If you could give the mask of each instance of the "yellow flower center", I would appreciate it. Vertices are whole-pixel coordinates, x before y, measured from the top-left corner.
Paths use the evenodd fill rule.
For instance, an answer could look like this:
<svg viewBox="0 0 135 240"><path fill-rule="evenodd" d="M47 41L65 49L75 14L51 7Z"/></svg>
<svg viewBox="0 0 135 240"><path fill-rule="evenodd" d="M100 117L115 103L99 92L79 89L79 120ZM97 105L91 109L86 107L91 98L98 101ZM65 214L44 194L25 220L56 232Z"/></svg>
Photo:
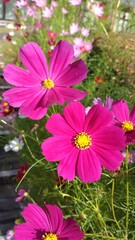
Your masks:
<svg viewBox="0 0 135 240"><path fill-rule="evenodd" d="M7 102L3 102L3 106L5 107L9 105Z"/></svg>
<svg viewBox="0 0 135 240"><path fill-rule="evenodd" d="M134 128L133 123L129 121L126 121L122 123L122 129L126 132L131 132Z"/></svg>
<svg viewBox="0 0 135 240"><path fill-rule="evenodd" d="M43 86L44 88L49 89L53 88L54 86L54 82L49 78L45 80L44 79Z"/></svg>
<svg viewBox="0 0 135 240"><path fill-rule="evenodd" d="M81 149L81 150L89 148L92 144L92 140L91 136L84 132L81 132L77 134L74 139L74 142L77 148Z"/></svg>
<svg viewBox="0 0 135 240"><path fill-rule="evenodd" d="M58 240L57 236L55 235L57 234L50 233L48 234L42 235L42 240Z"/></svg>

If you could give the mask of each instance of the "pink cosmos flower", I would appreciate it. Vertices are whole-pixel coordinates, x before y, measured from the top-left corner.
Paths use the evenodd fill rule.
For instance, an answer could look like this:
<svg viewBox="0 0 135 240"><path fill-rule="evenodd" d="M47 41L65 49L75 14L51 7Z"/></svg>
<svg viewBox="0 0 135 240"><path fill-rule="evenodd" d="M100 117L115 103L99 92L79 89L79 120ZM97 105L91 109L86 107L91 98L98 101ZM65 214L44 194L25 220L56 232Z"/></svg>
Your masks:
<svg viewBox="0 0 135 240"><path fill-rule="evenodd" d="M112 98L107 96L106 99L105 103L104 104L101 98L94 98L93 103L94 105L99 104L100 104L108 108L108 110L112 111L110 110L112 110L112 105L114 101Z"/></svg>
<svg viewBox="0 0 135 240"><path fill-rule="evenodd" d="M35 9L29 6L28 6L26 10L27 15L33 17L34 17L35 13Z"/></svg>
<svg viewBox="0 0 135 240"><path fill-rule="evenodd" d="M68 14L68 10L63 7L62 9L61 9L63 14Z"/></svg>
<svg viewBox="0 0 135 240"><path fill-rule="evenodd" d="M40 119L46 114L48 107L54 104L64 104L65 101L70 101L79 100L85 97L87 93L83 91L71 88L70 87L82 81L86 77L87 73L87 69L85 63L81 60L71 63L74 57L73 46L66 41L59 41L54 50L50 62L50 69L48 70L47 62L43 52L41 48L36 43L32 42L23 45L20 51L20 56L21 60L24 65L28 70L25 70L17 66L10 64L7 65L4 70L4 77L8 83L13 85L17 87L6 91L3 95L6 101L12 106L16 107L20 107L19 112L25 116L35 120Z"/></svg>
<svg viewBox="0 0 135 240"><path fill-rule="evenodd" d="M36 6L41 7L41 8L45 6L46 4L46 0L34 0Z"/></svg>
<svg viewBox="0 0 135 240"><path fill-rule="evenodd" d="M122 128L125 134L126 138L126 144L128 144L132 142L135 143L135 105L130 113L129 109L128 104L122 99L113 103L112 107L112 111L114 115L115 120L115 124L121 128Z"/></svg>
<svg viewBox="0 0 135 240"><path fill-rule="evenodd" d="M3 2L7 3L8 2L11 0L3 0Z"/></svg>
<svg viewBox="0 0 135 240"><path fill-rule="evenodd" d="M56 1L52 1L51 4L51 6L55 8L56 7L58 6L58 2Z"/></svg>
<svg viewBox="0 0 135 240"><path fill-rule="evenodd" d="M26 222L15 226L15 230L14 239L17 240L34 240L32 239L41 240L52 240L65 240L63 239L70 240L82 240L84 236L84 234L80 229L80 228L76 223L76 222L73 218L69 218L65 220L63 217L63 213L59 207L55 205L45 204L43 209L39 206L35 204L31 203L26 207L25 207L22 213L22 215Z"/></svg>
<svg viewBox="0 0 135 240"><path fill-rule="evenodd" d="M107 108L100 105L92 106L87 115L84 107L81 103L77 102L76 103L72 103L65 107L64 114L53 114L47 122L46 128L53 136L45 140L41 145L42 153L45 157L47 161L57 162L56 161L60 160L58 168L58 174L64 178L70 181L74 179L76 175L84 182L94 182L99 180L101 176L101 165L108 170L112 171L116 170L121 164L121 160L123 160L123 155L119 152L125 147L125 139L123 131L119 128L113 125L113 116L111 112Z"/></svg>
<svg viewBox="0 0 135 240"><path fill-rule="evenodd" d="M92 9L95 15L96 16L100 18L100 16L101 18L104 13L104 9L103 4L99 3L94 4L92 5Z"/></svg>
<svg viewBox="0 0 135 240"><path fill-rule="evenodd" d="M83 28L82 27L81 32L84 37L88 37L89 35L89 30L87 28Z"/></svg>
<svg viewBox="0 0 135 240"><path fill-rule="evenodd" d="M27 193L25 189L20 189L18 192L18 197L14 200L17 202L19 202L25 197Z"/></svg>
<svg viewBox="0 0 135 240"><path fill-rule="evenodd" d="M16 2L16 6L19 8L23 8L22 7L27 5L28 4L27 0L21 0Z"/></svg>
<svg viewBox="0 0 135 240"><path fill-rule="evenodd" d="M43 15L42 16L46 18L51 18L54 12L54 11L53 7L47 8L49 7L45 7L45 9L43 11Z"/></svg>
<svg viewBox="0 0 135 240"><path fill-rule="evenodd" d="M77 33L79 30L78 23L72 23L70 27L70 33L71 35Z"/></svg>
<svg viewBox="0 0 135 240"><path fill-rule="evenodd" d="M77 6L75 5L80 5L82 1L83 0L69 0L69 3L72 5Z"/></svg>

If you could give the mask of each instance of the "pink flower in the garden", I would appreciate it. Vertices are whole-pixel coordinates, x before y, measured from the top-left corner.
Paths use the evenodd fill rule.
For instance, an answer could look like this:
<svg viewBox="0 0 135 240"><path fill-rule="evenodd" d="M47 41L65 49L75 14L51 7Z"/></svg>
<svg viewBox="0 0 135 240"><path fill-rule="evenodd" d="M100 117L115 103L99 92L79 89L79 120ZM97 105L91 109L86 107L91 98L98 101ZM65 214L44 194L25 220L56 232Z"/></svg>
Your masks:
<svg viewBox="0 0 135 240"><path fill-rule="evenodd" d="M48 33L49 38L53 39L57 37L58 35L59 34L50 30L47 30L47 35Z"/></svg>
<svg viewBox="0 0 135 240"><path fill-rule="evenodd" d="M60 35L61 36L65 36L69 35L69 33L63 29L62 30L62 31Z"/></svg>
<svg viewBox="0 0 135 240"><path fill-rule="evenodd" d="M70 33L71 35L77 33L79 30L78 23L72 23L70 26Z"/></svg>
<svg viewBox="0 0 135 240"><path fill-rule="evenodd" d="M2 0L6 3L10 1L11 0Z"/></svg>
<svg viewBox="0 0 135 240"><path fill-rule="evenodd" d="M50 62L50 69L48 70L47 62L44 54L42 50L39 45L33 42L28 43L23 45L20 51L20 56L21 60L24 65L28 70L25 70L17 66L10 64L7 65L4 70L4 77L9 84L16 86L16 88L13 88L4 92L3 95L6 101L8 101L10 105L16 107L20 107L19 113L23 114L25 116L35 120L40 119L46 114L48 107L54 104L64 104L65 101L70 101L79 100L85 97L87 93L83 91L75 89L70 87L80 82L86 77L87 73L87 69L85 63L81 60L71 63L74 57L73 46L66 41L59 41L54 50Z"/></svg>
<svg viewBox="0 0 135 240"><path fill-rule="evenodd" d="M58 175L70 181L74 179L77 175L83 182L94 182L99 180L101 176L102 171L101 166L111 171L117 170L121 163L123 157L120 151L124 148L125 144L125 137L123 131L119 128L113 125L113 116L111 112L105 107L98 105L92 106L87 115L84 106L79 102L75 102L77 103L72 103L65 107L64 114L53 114L47 122L46 128L53 136L45 140L41 145L42 153L45 157L47 161L53 162L60 161L58 168Z"/></svg>
<svg viewBox="0 0 135 240"><path fill-rule="evenodd" d="M27 0L19 0L21 1L17 1L16 4L17 7L20 8L24 6L28 5L28 4Z"/></svg>
<svg viewBox="0 0 135 240"><path fill-rule="evenodd" d="M58 2L56 1L52 1L51 4L52 7L54 8L58 6Z"/></svg>
<svg viewBox="0 0 135 240"><path fill-rule="evenodd" d="M97 4L93 4L92 7L93 12L95 15L96 16L100 18L100 16L101 18L104 13L104 8L103 4L99 3L95 3Z"/></svg>
<svg viewBox="0 0 135 240"><path fill-rule="evenodd" d="M43 11L43 17L47 18L51 18L54 12L54 11L53 7L47 8L49 7L45 7L45 9Z"/></svg>
<svg viewBox="0 0 135 240"><path fill-rule="evenodd" d="M92 42L84 42L83 49L84 47L84 53L86 51L87 52L91 51L93 47L91 43Z"/></svg>
<svg viewBox="0 0 135 240"><path fill-rule="evenodd" d="M69 0L69 3L72 5L77 6L75 5L80 5L82 2L82 0Z"/></svg>
<svg viewBox="0 0 135 240"><path fill-rule="evenodd" d="M46 0L34 0L36 6L41 7L41 8L45 6L46 4Z"/></svg>
<svg viewBox="0 0 135 240"><path fill-rule="evenodd" d="M27 194L26 190L24 189L20 189L18 192L18 197L14 200L17 202L21 201Z"/></svg>
<svg viewBox="0 0 135 240"><path fill-rule="evenodd" d="M13 230L8 230L5 237L6 237L6 240L13 240L14 232Z"/></svg>
<svg viewBox="0 0 135 240"><path fill-rule="evenodd" d="M76 223L76 222L73 218L69 218L65 220L63 217L63 214L60 208L56 205L44 204L44 208L42 208L36 204L32 203L29 203L27 207L26 206L22 212L22 215L26 222L15 226L14 231L15 229L14 239L17 240L34 240L32 239L41 240L56 240L60 239L71 240L82 240L84 236L84 234L80 229L80 228Z"/></svg>
<svg viewBox="0 0 135 240"><path fill-rule="evenodd" d="M73 41L75 45L80 47L83 46L83 42L82 38L78 38L78 37L73 40Z"/></svg>
<svg viewBox="0 0 135 240"><path fill-rule="evenodd" d="M17 180L20 181L23 177L24 175L27 171L29 167L28 163L24 164L26 165L21 165L18 170Z"/></svg>
<svg viewBox="0 0 135 240"><path fill-rule="evenodd" d="M28 6L26 10L27 15L33 17L35 14L35 9L32 7Z"/></svg>
<svg viewBox="0 0 135 240"><path fill-rule="evenodd" d="M68 14L68 10L63 7L62 10L63 15L64 14Z"/></svg>
<svg viewBox="0 0 135 240"><path fill-rule="evenodd" d="M99 104L100 104L108 108L108 110L112 111L110 110L112 110L112 105L114 101L112 98L107 96L106 98L106 102L104 104L101 98L94 98L93 103L94 105Z"/></svg>
<svg viewBox="0 0 135 240"><path fill-rule="evenodd" d="M84 37L88 37L89 35L89 30L87 28L83 28L82 27L81 32Z"/></svg>
<svg viewBox="0 0 135 240"><path fill-rule="evenodd" d="M115 120L115 124L121 128L122 128L125 134L126 138L126 144L128 144L132 142L135 143L135 105L130 113L129 109L128 104L122 99L113 103L112 107L112 111L114 115Z"/></svg>
<svg viewBox="0 0 135 240"><path fill-rule="evenodd" d="M36 30L40 29L44 27L42 23L43 22L39 22L34 25L34 29Z"/></svg>
<svg viewBox="0 0 135 240"><path fill-rule="evenodd" d="M74 48L74 57L77 58L81 55L82 52L79 46L75 45L73 46Z"/></svg>

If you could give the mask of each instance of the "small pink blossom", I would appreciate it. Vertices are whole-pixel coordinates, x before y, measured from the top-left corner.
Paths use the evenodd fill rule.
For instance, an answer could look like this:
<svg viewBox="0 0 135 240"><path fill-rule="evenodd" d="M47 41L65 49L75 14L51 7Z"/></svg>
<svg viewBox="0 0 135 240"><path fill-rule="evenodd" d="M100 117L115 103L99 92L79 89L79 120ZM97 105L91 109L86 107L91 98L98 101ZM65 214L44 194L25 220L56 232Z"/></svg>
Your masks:
<svg viewBox="0 0 135 240"><path fill-rule="evenodd" d="M44 208L43 209L39 206L38 205L33 203L29 203L27 207L25 207L22 213L22 215L26 222L16 225L14 229L15 230L14 239L17 240L25 240L27 239L32 240L34 239L39 240L44 239L49 240L53 239L82 240L84 236L84 234L80 229L76 222L73 218L64 219L63 214L60 208L56 205L44 204Z"/></svg>
<svg viewBox="0 0 135 240"><path fill-rule="evenodd" d="M82 52L79 46L75 45L73 46L74 48L74 57L77 58L81 55Z"/></svg>
<svg viewBox="0 0 135 240"><path fill-rule="evenodd" d="M35 13L35 9L29 6L28 6L26 10L27 15L31 17L34 17Z"/></svg>
<svg viewBox="0 0 135 240"><path fill-rule="evenodd" d="M70 27L70 33L71 35L77 33L79 30L78 23L72 23Z"/></svg>
<svg viewBox="0 0 135 240"><path fill-rule="evenodd" d="M68 10L63 7L62 9L61 9L63 14L68 14Z"/></svg>
<svg viewBox="0 0 135 240"><path fill-rule="evenodd" d="M13 230L8 230L5 237L6 237L6 240L13 240L14 232Z"/></svg>
<svg viewBox="0 0 135 240"><path fill-rule="evenodd" d="M41 8L45 6L46 4L46 0L34 0L36 6L41 7Z"/></svg>
<svg viewBox="0 0 135 240"><path fill-rule="evenodd" d="M74 6L80 5L82 2L82 0L69 0L69 3Z"/></svg>
<svg viewBox="0 0 135 240"><path fill-rule="evenodd" d="M43 11L43 17L47 18L51 18L54 12L54 11L53 7L47 8L49 7L45 7L45 9Z"/></svg>
<svg viewBox="0 0 135 240"><path fill-rule="evenodd" d="M16 2L16 6L19 8L22 8L23 6L27 6L28 4L27 0L21 0Z"/></svg>
<svg viewBox="0 0 135 240"><path fill-rule="evenodd" d="M80 102L76 102L68 105L64 108L64 114L54 114L47 120L46 128L53 136L45 140L41 145L42 153L47 161L51 162L55 162L59 161L58 170L58 175L62 177L66 180L72 181L77 175L83 182L93 182L97 181L101 178L102 168L103 167L110 171L117 170L120 165L123 158L121 151L125 146L125 139L123 131L119 128L113 125L113 116L111 112L105 107L99 104L91 107L87 115L84 106Z"/></svg>
<svg viewBox="0 0 135 240"><path fill-rule="evenodd" d="M69 35L69 32L64 30L63 28L62 31L60 35L61 36L65 36Z"/></svg>
<svg viewBox="0 0 135 240"><path fill-rule="evenodd" d="M58 2L56 1L52 1L51 4L52 7L55 8L58 6Z"/></svg>
<svg viewBox="0 0 135 240"><path fill-rule="evenodd" d="M89 30L87 28L83 28L82 27L81 32L84 37L88 37L89 35Z"/></svg>
<svg viewBox="0 0 135 240"><path fill-rule="evenodd" d="M78 38L78 37L73 40L73 41L75 45L79 47L83 46L83 42L82 38Z"/></svg>
<svg viewBox="0 0 135 240"><path fill-rule="evenodd" d="M14 200L17 202L21 201L26 195L27 193L25 189L20 189L18 192L18 197Z"/></svg>
<svg viewBox="0 0 135 240"><path fill-rule="evenodd" d="M89 42L84 42L84 48L86 52L87 52L91 51L93 47L91 43Z"/></svg>
<svg viewBox="0 0 135 240"><path fill-rule="evenodd" d="M104 8L103 4L97 3L95 4L93 4L92 7L93 12L95 15L96 16L100 18L100 16L101 18L104 13Z"/></svg>

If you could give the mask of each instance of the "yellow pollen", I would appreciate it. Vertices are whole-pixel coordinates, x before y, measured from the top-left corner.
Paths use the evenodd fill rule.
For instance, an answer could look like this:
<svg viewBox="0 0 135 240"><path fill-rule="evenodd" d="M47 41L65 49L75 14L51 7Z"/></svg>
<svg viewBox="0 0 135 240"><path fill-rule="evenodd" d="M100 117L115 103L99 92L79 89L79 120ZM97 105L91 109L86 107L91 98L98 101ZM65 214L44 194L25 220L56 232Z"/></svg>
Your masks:
<svg viewBox="0 0 135 240"><path fill-rule="evenodd" d="M122 129L126 132L131 132L134 128L133 123L129 121L126 121L122 123Z"/></svg>
<svg viewBox="0 0 135 240"><path fill-rule="evenodd" d="M43 86L44 88L49 89L53 88L54 86L54 82L49 78L45 80L44 79Z"/></svg>
<svg viewBox="0 0 135 240"><path fill-rule="evenodd" d="M50 233L48 234L42 235L42 240L58 240L57 236L55 235L57 234Z"/></svg>
<svg viewBox="0 0 135 240"><path fill-rule="evenodd" d="M9 105L7 102L3 102L3 106L5 107Z"/></svg>
<svg viewBox="0 0 135 240"><path fill-rule="evenodd" d="M6 113L10 112L10 110L8 109L4 109L5 114Z"/></svg>
<svg viewBox="0 0 135 240"><path fill-rule="evenodd" d="M81 132L77 134L74 139L74 144L75 142L76 147L82 150L89 148L92 144L92 140L91 136L84 132Z"/></svg>

